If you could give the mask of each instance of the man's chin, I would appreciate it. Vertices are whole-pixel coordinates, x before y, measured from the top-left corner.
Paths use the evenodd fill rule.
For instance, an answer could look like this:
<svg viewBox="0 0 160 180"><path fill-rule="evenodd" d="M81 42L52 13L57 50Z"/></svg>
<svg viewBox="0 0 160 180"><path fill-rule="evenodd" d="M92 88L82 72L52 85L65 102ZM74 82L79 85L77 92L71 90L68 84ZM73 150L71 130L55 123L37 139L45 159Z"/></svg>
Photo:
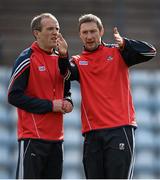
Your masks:
<svg viewBox="0 0 160 180"><path fill-rule="evenodd" d="M99 46L90 47L86 47L85 45L85 50L90 51L95 51L98 47Z"/></svg>
<svg viewBox="0 0 160 180"><path fill-rule="evenodd" d="M56 47L56 44L53 44L49 46L52 47L50 48L56 49L57 45Z"/></svg>

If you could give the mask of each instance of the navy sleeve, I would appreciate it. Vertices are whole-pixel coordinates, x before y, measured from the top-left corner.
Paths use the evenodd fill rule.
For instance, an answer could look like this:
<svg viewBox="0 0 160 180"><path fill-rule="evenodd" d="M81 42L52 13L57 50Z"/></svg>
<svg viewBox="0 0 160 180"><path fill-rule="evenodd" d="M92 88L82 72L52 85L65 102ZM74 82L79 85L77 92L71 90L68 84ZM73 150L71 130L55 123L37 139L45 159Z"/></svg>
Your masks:
<svg viewBox="0 0 160 180"><path fill-rule="evenodd" d="M125 62L129 67L134 65L137 64L148 61L154 57L156 56L156 49L150 44L146 42L142 41L132 40L125 38L124 37L125 44L124 48L121 52L121 54Z"/></svg>
<svg viewBox="0 0 160 180"><path fill-rule="evenodd" d="M13 105L19 108L29 112L31 113L42 114L49 112L52 112L52 101L45 99L41 99L33 97L27 96L25 93L26 87L27 87L30 69L29 67L30 61L29 57L30 55L30 51L27 51L27 54L26 52L21 55L20 56L16 61L16 62L13 68L12 74L8 91L8 102Z"/></svg>
<svg viewBox="0 0 160 180"><path fill-rule="evenodd" d="M70 89L71 89L71 83L69 79L67 80L65 80L64 89L64 99L68 101L73 105L73 101L72 101Z"/></svg>
<svg viewBox="0 0 160 180"><path fill-rule="evenodd" d="M80 81L79 80L79 73L77 65L71 60L70 59L70 62L68 58L63 58L59 57L58 63L60 71L60 72L64 77L65 79L73 81L74 80Z"/></svg>

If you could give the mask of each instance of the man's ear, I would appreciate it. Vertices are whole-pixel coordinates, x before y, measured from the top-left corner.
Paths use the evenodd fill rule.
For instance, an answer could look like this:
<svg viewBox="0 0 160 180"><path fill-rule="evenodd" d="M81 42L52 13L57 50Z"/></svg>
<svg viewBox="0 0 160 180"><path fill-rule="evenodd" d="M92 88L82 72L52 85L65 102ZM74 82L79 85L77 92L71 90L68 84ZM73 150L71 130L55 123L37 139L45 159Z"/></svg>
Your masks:
<svg viewBox="0 0 160 180"><path fill-rule="evenodd" d="M38 30L35 30L33 31L33 35L37 40L39 32Z"/></svg>

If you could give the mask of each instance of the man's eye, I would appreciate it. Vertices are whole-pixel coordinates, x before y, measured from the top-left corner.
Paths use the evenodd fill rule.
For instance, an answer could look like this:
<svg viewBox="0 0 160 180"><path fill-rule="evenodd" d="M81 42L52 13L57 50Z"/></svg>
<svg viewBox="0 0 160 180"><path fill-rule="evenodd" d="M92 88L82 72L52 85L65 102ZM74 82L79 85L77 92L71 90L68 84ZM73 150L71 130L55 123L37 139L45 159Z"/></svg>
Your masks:
<svg viewBox="0 0 160 180"><path fill-rule="evenodd" d="M87 34L87 31L84 31L83 34Z"/></svg>
<svg viewBox="0 0 160 180"><path fill-rule="evenodd" d="M96 31L97 30L92 30L91 33L95 33Z"/></svg>
<svg viewBox="0 0 160 180"><path fill-rule="evenodd" d="M51 27L47 29L50 31L54 29Z"/></svg>

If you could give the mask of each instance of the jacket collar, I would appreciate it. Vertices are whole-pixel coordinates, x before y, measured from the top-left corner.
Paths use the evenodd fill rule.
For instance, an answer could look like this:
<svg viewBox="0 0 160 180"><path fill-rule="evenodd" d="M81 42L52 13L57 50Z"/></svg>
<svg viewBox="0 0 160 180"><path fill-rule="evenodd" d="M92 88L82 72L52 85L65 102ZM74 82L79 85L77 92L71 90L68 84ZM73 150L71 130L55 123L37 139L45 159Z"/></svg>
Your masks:
<svg viewBox="0 0 160 180"><path fill-rule="evenodd" d="M40 48L37 42L38 41L36 41L32 43L31 48L33 50L40 51L38 52L44 53L49 55L56 54L57 54L54 48L52 52L50 52L44 51L44 50Z"/></svg>
<svg viewBox="0 0 160 180"><path fill-rule="evenodd" d="M103 43L102 41L100 45L99 44L97 48L92 51L86 50L84 46L84 49L82 53L83 54L89 54L97 51L102 49L105 45L104 41Z"/></svg>

